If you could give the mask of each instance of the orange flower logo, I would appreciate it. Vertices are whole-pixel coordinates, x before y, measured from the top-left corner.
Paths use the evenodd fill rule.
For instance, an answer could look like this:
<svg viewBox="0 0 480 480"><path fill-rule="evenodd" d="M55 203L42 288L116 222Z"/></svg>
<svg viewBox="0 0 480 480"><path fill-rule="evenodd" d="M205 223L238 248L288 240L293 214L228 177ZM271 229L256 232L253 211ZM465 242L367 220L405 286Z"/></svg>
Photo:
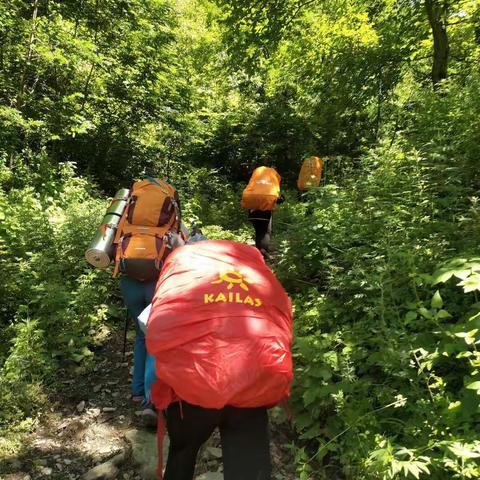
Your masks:
<svg viewBox="0 0 480 480"><path fill-rule="evenodd" d="M248 284L252 282L241 273L233 270L218 274L220 278L210 283L215 284L219 284L223 282L228 283L227 287L228 291L232 289L234 284L238 284L244 291L249 291Z"/></svg>

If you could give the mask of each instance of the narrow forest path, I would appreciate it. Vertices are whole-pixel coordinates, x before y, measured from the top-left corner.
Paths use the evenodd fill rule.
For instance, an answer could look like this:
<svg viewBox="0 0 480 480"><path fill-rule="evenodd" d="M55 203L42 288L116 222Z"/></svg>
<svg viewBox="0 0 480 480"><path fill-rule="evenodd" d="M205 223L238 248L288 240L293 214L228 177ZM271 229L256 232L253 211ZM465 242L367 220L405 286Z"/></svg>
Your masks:
<svg viewBox="0 0 480 480"><path fill-rule="evenodd" d="M134 405L130 401L130 370L132 362L131 339L124 362L122 356L123 342L121 328L111 334L103 346L96 351L93 364L85 373L76 374L72 371L61 371L60 389L51 401L50 409L40 417L35 431L27 437L22 450L14 461L10 461L6 475L0 478L6 480L90 480L101 479L146 480L153 478L156 461L156 443L155 432L144 427ZM273 410L271 414L272 436L271 448L275 480L292 480L296 478L292 452L288 445L289 427L282 418L282 412ZM196 480L219 480L223 479L219 434L215 433L200 454L197 463Z"/></svg>

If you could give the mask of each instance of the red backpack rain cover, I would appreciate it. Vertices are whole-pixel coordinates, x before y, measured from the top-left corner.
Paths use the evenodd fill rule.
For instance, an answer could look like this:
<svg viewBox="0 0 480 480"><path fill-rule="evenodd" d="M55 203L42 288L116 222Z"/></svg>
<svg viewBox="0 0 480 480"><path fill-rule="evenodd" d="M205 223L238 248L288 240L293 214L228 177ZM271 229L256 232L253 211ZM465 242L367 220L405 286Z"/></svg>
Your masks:
<svg viewBox="0 0 480 480"><path fill-rule="evenodd" d="M179 399L207 408L223 408L226 404L238 407L273 406L288 397L292 376L292 362L290 349L292 341L292 315L291 302L283 288L265 263L259 251L254 247L230 241L202 241L176 250L168 257L157 284L147 327L146 341L149 353L155 356L157 381L152 388L152 398L157 408L163 409L174 400Z"/></svg>

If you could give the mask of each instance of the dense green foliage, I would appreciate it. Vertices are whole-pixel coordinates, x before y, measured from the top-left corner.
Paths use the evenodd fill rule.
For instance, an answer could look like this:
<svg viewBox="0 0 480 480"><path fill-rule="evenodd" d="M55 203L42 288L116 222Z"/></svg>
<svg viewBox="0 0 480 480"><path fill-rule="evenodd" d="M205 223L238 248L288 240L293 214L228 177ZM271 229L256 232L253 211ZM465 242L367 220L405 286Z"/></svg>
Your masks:
<svg viewBox="0 0 480 480"><path fill-rule="evenodd" d="M80 261L78 253L87 247L93 224L98 222L102 202L89 198L86 182L73 176L71 169L65 164L49 179L44 178L43 188L35 188L35 180L26 182L23 188L11 189L0 196L0 213L2 220L0 228L1 267L2 327L2 372L0 387L4 407L1 412L2 423L14 419L20 410L29 413L42 398L38 393L40 382L47 376L53 375L66 360L77 361L93 354L88 348L89 338L101 333L101 325L108 311L108 276L89 269ZM4 180L10 172L3 167Z"/></svg>
<svg viewBox="0 0 480 480"><path fill-rule="evenodd" d="M95 350L122 316L117 289L108 272L95 271L85 264L82 256L113 191L143 173L168 176L180 191L186 219L200 221L209 237L247 240L251 232L239 207L241 184L254 164L275 164L283 178L288 201L275 212L275 270L294 300L296 377L291 397L298 440L293 446L299 478L392 479L410 478L465 479L480 477L479 407L480 391L480 252L480 168L480 9L477 1L331 0L222 1L194 0L73 1L13 0L0 4L0 422L2 428L36 415L66 368L87 369L95 360ZM326 162L323 185L297 202L293 184L304 155L319 154Z"/></svg>

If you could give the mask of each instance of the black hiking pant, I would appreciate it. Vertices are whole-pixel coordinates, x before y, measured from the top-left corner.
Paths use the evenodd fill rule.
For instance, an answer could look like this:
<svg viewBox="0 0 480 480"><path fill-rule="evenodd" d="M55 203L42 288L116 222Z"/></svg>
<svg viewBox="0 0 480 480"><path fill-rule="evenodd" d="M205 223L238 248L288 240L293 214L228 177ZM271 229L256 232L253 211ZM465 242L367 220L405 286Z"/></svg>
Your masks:
<svg viewBox="0 0 480 480"><path fill-rule="evenodd" d="M222 409L207 409L184 402L177 402L170 405L167 410L167 429L170 441L169 453L164 476L164 480L193 480L197 454L202 444L206 442L216 427L220 430L224 471L224 480L271 480L271 466L269 446L268 417L266 408L238 408L227 406Z"/></svg>
<svg viewBox="0 0 480 480"><path fill-rule="evenodd" d="M270 250L270 246L272 230L272 211L264 211L254 210L249 212L249 219L253 226L255 230L255 244L257 248L261 251L263 250L268 253Z"/></svg>

